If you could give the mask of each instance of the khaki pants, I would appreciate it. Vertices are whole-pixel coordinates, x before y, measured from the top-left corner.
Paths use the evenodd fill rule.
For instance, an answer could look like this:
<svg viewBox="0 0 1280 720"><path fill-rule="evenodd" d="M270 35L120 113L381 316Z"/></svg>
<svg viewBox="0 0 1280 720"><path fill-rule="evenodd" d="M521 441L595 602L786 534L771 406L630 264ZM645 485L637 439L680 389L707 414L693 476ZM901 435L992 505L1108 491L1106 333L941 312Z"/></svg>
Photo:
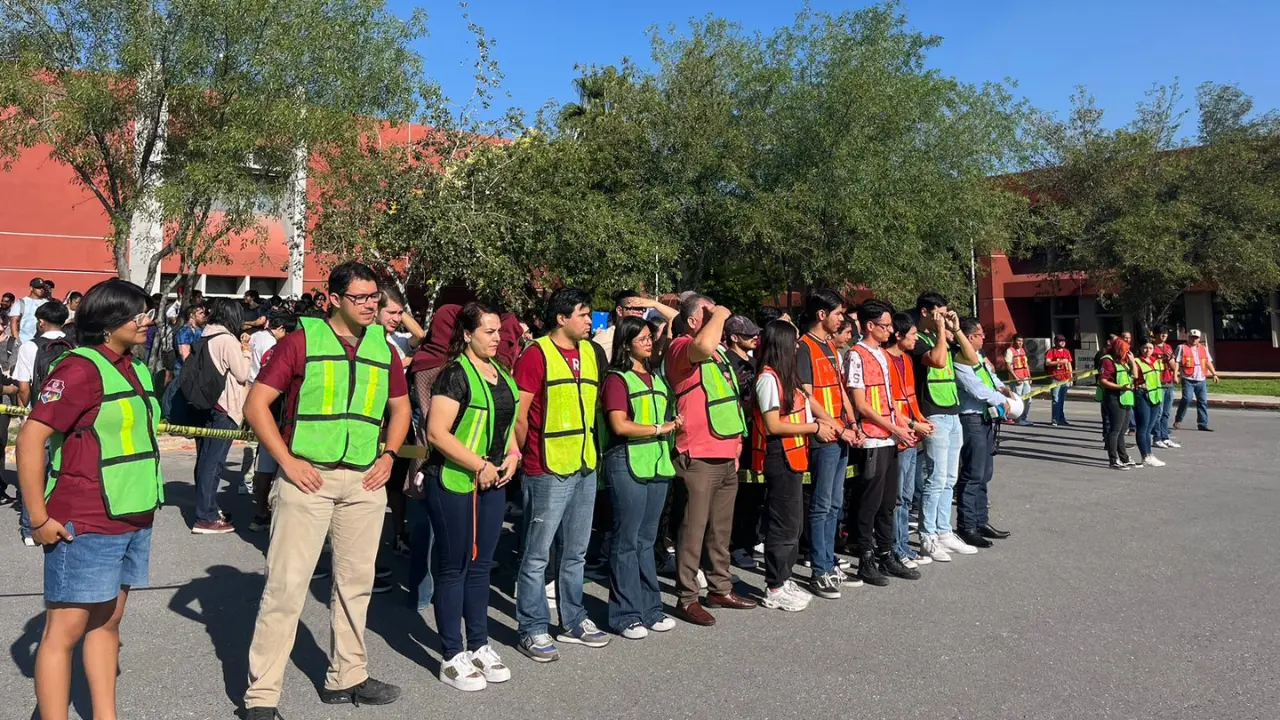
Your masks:
<svg viewBox="0 0 1280 720"><path fill-rule="evenodd" d="M729 545L732 527L735 500L738 488L737 471L733 460L698 460L681 453L675 460L677 475L686 490L687 498L677 537L677 590L679 605L683 606L698 600L700 592L696 577L704 552L709 564L706 573L709 591L720 595L732 592Z"/></svg>
<svg viewBox="0 0 1280 720"><path fill-rule="evenodd" d="M244 698L246 707L277 707L285 670L295 641L297 626L327 533L331 538L333 571L330 664L325 683L327 690L345 689L362 683L368 678L364 633L386 503L385 489L369 492L361 486L364 471L318 469L323 482L316 494L304 494L280 472L273 486L270 500L273 511L263 593L249 653L249 687Z"/></svg>

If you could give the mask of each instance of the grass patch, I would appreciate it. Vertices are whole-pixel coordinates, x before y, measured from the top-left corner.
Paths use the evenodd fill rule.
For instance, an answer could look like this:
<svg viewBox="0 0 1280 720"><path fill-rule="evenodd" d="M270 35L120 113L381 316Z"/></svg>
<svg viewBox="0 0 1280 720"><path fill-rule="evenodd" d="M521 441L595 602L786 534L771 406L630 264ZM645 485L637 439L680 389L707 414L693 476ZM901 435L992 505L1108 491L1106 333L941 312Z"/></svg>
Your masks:
<svg viewBox="0 0 1280 720"><path fill-rule="evenodd" d="M1216 384L1210 381L1207 389L1210 394L1255 395L1263 396L1280 397L1280 379L1243 379L1225 378Z"/></svg>

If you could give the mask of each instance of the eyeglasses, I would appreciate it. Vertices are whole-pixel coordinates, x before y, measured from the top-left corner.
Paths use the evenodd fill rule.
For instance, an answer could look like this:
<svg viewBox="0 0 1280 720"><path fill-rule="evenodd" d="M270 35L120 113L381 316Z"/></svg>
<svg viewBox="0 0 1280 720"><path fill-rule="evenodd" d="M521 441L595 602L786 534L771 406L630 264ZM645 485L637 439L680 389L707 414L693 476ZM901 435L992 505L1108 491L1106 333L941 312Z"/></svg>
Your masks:
<svg viewBox="0 0 1280 720"><path fill-rule="evenodd" d="M133 319L134 323L140 326L145 324L150 321L154 321L156 317L156 310L149 310L145 312L137 314Z"/></svg>
<svg viewBox="0 0 1280 720"><path fill-rule="evenodd" d="M869 321L869 323L873 325L882 329L888 330L892 330L893 326L892 322L887 323L883 323L875 321Z"/></svg>
<svg viewBox="0 0 1280 720"><path fill-rule="evenodd" d="M643 314L645 312L645 308L641 306L623 306L622 308L623 312L639 314Z"/></svg>
<svg viewBox="0 0 1280 720"><path fill-rule="evenodd" d="M634 342L641 344L652 344L654 340L650 335L645 337L637 337Z"/></svg>
<svg viewBox="0 0 1280 720"><path fill-rule="evenodd" d="M373 302L379 302L384 294L380 291L367 294L354 295L343 293L343 297L356 305L364 305Z"/></svg>

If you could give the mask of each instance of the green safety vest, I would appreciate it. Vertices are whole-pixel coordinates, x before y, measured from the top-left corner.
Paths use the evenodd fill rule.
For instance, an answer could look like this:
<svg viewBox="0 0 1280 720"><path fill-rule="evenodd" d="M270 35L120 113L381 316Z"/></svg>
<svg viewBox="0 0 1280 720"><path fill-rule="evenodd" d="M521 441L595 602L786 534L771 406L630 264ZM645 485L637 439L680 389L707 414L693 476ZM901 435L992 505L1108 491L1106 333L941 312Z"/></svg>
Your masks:
<svg viewBox="0 0 1280 720"><path fill-rule="evenodd" d="M354 362L349 359L343 343L325 319L302 317L299 321L304 332L306 357L302 380L293 417L294 429L290 449L293 454L320 466L333 467L343 464L359 469L369 468L377 460L379 435L388 397L392 355L382 327L376 323L367 327L358 345Z"/></svg>
<svg viewBox="0 0 1280 720"><path fill-rule="evenodd" d="M90 428L73 430L92 434L99 444L99 469L105 508L109 517L116 518L154 511L163 501L164 495L156 437L160 416L160 405L154 393L151 376L145 365L134 358L132 365L144 392L140 394L118 369L98 350L90 348L76 348L55 361L55 366L72 353L90 360L98 372L104 393L96 417ZM46 499L52 494L60 471L65 434L55 433L52 439L52 469L47 481L45 493Z"/></svg>
<svg viewBox="0 0 1280 720"><path fill-rule="evenodd" d="M541 435L543 462L549 472L564 477L595 469L597 464L596 439L594 435L599 379L599 369L593 344L586 339L578 343L580 371L577 378L549 336L545 336L535 341L545 357L546 377L543 392L543 426L539 428Z"/></svg>
<svg viewBox="0 0 1280 720"><path fill-rule="evenodd" d="M1149 365L1140 358L1135 357L1135 360L1143 376L1143 383L1146 390L1147 401L1154 406L1162 405L1164 392L1162 388L1160 379L1161 369L1154 364Z"/></svg>
<svg viewBox="0 0 1280 720"><path fill-rule="evenodd" d="M1120 391L1119 401L1122 407L1133 407L1132 377L1127 365L1116 361L1111 355L1107 354L1099 358L1099 367L1102 360L1111 359L1116 369L1116 377L1114 382L1122 387L1131 388ZM1099 382L1096 392L1096 399L1101 403L1107 390Z"/></svg>
<svg viewBox="0 0 1280 720"><path fill-rule="evenodd" d="M675 470L672 461L673 444L671 435L633 438L615 438L625 449L630 472L634 480L641 483L656 480L667 480L675 476ZM626 386L634 423L644 426L655 426L667 421L671 397L669 387L661 377L655 374L650 375L652 387L646 384L634 370L620 371L610 371L620 375Z"/></svg>
<svg viewBox="0 0 1280 720"><path fill-rule="evenodd" d="M996 389L995 382L986 363L983 355L979 352L980 363L975 369L975 373L988 389L995 391Z"/></svg>
<svg viewBox="0 0 1280 720"><path fill-rule="evenodd" d="M939 408L951 408L959 405L958 391L955 379L954 363L952 353L948 350L945 368L928 367L926 375L926 388L930 401ZM922 332L917 336L931 349L936 346L936 341L929 335Z"/></svg>
<svg viewBox="0 0 1280 720"><path fill-rule="evenodd" d="M740 402L737 375L724 352L717 348L715 355L696 364L699 369L699 385L686 390L682 395L692 391L696 387L700 387L704 393L710 434L719 439L730 439L742 436L746 430L746 421Z"/></svg>
<svg viewBox="0 0 1280 720"><path fill-rule="evenodd" d="M464 353L455 360L465 370L469 391L469 402L461 411L461 417L453 434L468 449L484 458L488 459L491 440L495 432L495 413L493 396L489 382L482 377L469 358ZM446 489L458 493L471 493L475 488L475 478L472 472L446 458L442 473L442 482ZM505 382L515 400L515 411L519 409L519 395L514 379L494 362L493 366L497 371L501 382ZM515 426L514 413L504 442L509 444L514 432Z"/></svg>

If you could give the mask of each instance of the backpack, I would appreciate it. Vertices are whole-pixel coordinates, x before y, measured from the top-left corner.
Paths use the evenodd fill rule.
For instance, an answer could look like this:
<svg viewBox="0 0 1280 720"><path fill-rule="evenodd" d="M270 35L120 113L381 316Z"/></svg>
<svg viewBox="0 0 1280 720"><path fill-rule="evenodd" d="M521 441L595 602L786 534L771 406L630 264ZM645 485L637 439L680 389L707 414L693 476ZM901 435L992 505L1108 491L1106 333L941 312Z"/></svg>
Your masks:
<svg viewBox="0 0 1280 720"><path fill-rule="evenodd" d="M33 365L31 402L33 406L39 397L40 391L54 363L64 354L75 348L75 345L70 338L65 336L60 338L51 338L39 337L34 340L37 349Z"/></svg>
<svg viewBox="0 0 1280 720"><path fill-rule="evenodd" d="M208 411L215 407L226 386L226 375L216 369L209 347L210 341L214 338L231 334L223 332L200 338L192 347L190 354L184 363L178 378L178 388L189 406L197 410Z"/></svg>

